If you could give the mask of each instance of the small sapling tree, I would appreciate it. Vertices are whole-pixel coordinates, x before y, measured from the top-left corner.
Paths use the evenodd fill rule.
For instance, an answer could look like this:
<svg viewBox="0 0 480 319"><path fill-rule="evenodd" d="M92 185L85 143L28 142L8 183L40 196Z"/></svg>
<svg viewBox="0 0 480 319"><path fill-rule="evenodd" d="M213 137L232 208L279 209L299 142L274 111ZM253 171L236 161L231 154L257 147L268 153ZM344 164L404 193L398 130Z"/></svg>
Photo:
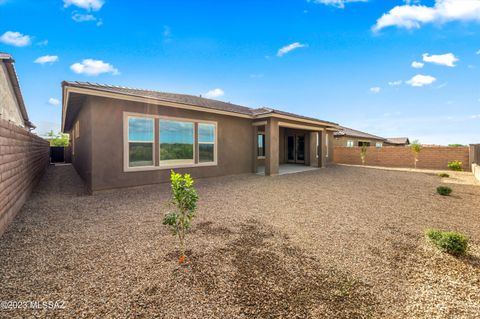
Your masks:
<svg viewBox="0 0 480 319"><path fill-rule="evenodd" d="M171 201L171 205L176 209L164 216L163 224L169 227L174 235L178 237L180 246L180 251L179 264L183 263L185 260L185 238L188 231L191 227L191 223L195 215L198 197L196 190L193 186L194 182L189 173L183 175L176 173L172 170L170 175L172 196Z"/></svg>
<svg viewBox="0 0 480 319"><path fill-rule="evenodd" d="M367 152L368 149L366 145L362 145L360 153L361 161L362 161L362 165L365 165Z"/></svg>
<svg viewBox="0 0 480 319"><path fill-rule="evenodd" d="M417 167L417 163L419 160L418 158L419 156L420 151L421 153L422 147L418 140L414 140L411 145L411 150L414 156L414 166L415 170Z"/></svg>

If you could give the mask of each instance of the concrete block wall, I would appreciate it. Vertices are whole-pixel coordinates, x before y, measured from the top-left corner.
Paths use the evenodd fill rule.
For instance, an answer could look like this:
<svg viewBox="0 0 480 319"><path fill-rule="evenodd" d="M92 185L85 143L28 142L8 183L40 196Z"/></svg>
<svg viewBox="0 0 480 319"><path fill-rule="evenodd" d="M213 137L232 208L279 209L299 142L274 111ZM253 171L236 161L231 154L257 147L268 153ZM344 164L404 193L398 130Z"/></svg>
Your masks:
<svg viewBox="0 0 480 319"><path fill-rule="evenodd" d="M471 170L469 159L469 147L424 147L418 156L417 168L424 169L448 170L448 162L458 160L463 163L463 168L466 172ZM368 147L365 165L374 166L395 167L414 168L414 157L409 147L383 147L379 148L373 147ZM360 151L361 147L335 147L334 152L334 163L361 165Z"/></svg>
<svg viewBox="0 0 480 319"><path fill-rule="evenodd" d="M31 192L44 173L49 164L49 142L8 121L0 119L0 236L21 208Z"/></svg>

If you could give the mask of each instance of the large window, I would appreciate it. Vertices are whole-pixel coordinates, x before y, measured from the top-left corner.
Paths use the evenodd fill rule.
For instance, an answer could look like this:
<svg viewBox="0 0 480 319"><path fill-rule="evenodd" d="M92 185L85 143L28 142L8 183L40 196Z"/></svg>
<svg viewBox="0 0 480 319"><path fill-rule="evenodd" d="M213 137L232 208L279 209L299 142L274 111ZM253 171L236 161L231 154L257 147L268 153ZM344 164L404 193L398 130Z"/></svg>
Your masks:
<svg viewBox="0 0 480 319"><path fill-rule="evenodd" d="M205 122L192 119L177 118L124 112L124 171L135 171L177 168L181 167L212 166L217 165L217 122ZM72 134L76 132L72 129Z"/></svg>
<svg viewBox="0 0 480 319"><path fill-rule="evenodd" d="M198 126L198 139L199 159L199 163L204 163L215 162L215 124L199 123Z"/></svg>
<svg viewBox="0 0 480 319"><path fill-rule="evenodd" d="M359 141L358 144L359 147L363 147L364 146L368 147L370 146L370 142L366 141Z"/></svg>
<svg viewBox="0 0 480 319"><path fill-rule="evenodd" d="M194 164L194 128L195 126L193 122L188 122L159 119L159 126L160 160L160 165L167 166Z"/></svg>
<svg viewBox="0 0 480 319"><path fill-rule="evenodd" d="M263 133L259 133L257 136L257 157L262 158L266 157L265 156L265 134Z"/></svg>
<svg viewBox="0 0 480 319"><path fill-rule="evenodd" d="M153 149L154 147L154 119L150 118L132 117L128 117L128 163L129 167L150 166L154 165Z"/></svg>

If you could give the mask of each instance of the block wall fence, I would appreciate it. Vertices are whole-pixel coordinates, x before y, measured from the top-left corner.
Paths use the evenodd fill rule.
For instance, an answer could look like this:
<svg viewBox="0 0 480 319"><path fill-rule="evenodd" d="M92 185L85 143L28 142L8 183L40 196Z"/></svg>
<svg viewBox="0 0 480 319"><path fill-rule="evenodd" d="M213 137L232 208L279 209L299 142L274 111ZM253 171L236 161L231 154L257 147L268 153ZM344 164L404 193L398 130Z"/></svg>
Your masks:
<svg viewBox="0 0 480 319"><path fill-rule="evenodd" d="M448 170L448 162L457 160L462 162L464 171L471 171L471 166L469 156L469 147L423 147L418 157L417 168L425 169ZM367 151L365 165L376 166L410 168L414 168L414 157L410 147L383 147L379 148L373 147L369 147ZM334 152L334 163L347 164L361 165L360 151L361 147L335 147Z"/></svg>
<svg viewBox="0 0 480 319"><path fill-rule="evenodd" d="M49 165L49 142L5 120L0 119L0 237L8 225L13 219L25 202L29 195L40 179Z"/></svg>

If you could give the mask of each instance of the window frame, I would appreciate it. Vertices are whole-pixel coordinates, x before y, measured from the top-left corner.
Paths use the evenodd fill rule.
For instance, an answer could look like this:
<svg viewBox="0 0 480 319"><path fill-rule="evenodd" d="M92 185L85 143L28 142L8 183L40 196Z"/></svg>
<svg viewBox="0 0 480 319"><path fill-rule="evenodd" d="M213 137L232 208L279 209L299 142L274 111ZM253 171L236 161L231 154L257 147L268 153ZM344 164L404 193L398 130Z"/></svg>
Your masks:
<svg viewBox="0 0 480 319"><path fill-rule="evenodd" d="M353 148L355 145L354 140L347 140L346 147L351 148Z"/></svg>
<svg viewBox="0 0 480 319"><path fill-rule="evenodd" d="M156 170L168 170L178 168L191 168L209 166L218 166L218 122L214 121L171 116L132 112L123 112L123 149L123 171L126 172L151 171ZM169 165L160 165L160 119L184 122L190 122L194 123L194 164ZM131 117L150 118L154 120L154 151L153 166L147 166L129 167L129 161L128 118ZM198 123L210 124L214 124L214 143L207 143L214 145L214 161L201 163L199 161ZM155 151L156 143L158 146L158 152Z"/></svg>
<svg viewBox="0 0 480 319"><path fill-rule="evenodd" d="M195 140L197 155L198 153L198 158L196 158L196 161L199 161L194 165L197 166L216 166L217 164L218 135L217 134L217 122L198 120L195 125L195 132L196 130L198 136ZM199 124L209 124L214 125L214 142L200 142L199 140L199 136L198 132L199 128ZM199 155L200 157L200 152L199 148L200 144L203 144L214 145L214 161L210 162L200 162Z"/></svg>
<svg viewBox="0 0 480 319"><path fill-rule="evenodd" d="M256 140L257 145L257 149L256 151L257 155L257 159L266 159L266 147L265 149L266 136L264 131L258 131L257 134L257 142ZM259 149L258 140L258 136L261 135L263 136L263 151L264 155L263 156L258 154Z"/></svg>
<svg viewBox="0 0 480 319"><path fill-rule="evenodd" d="M363 147L364 144L367 144L364 146L368 147L371 147L372 146L370 141L364 140L358 140L357 143L357 147ZM359 144L362 143L362 145Z"/></svg>
<svg viewBox="0 0 480 319"><path fill-rule="evenodd" d="M329 136L327 132L325 135L325 139L326 153L325 157L328 158L329 156Z"/></svg>
<svg viewBox="0 0 480 319"><path fill-rule="evenodd" d="M75 136L75 138L79 139L78 138L80 137L79 126L80 126L79 123L81 121L77 120L74 126Z"/></svg>
<svg viewBox="0 0 480 319"><path fill-rule="evenodd" d="M376 148L382 148L383 147L383 143L381 142L376 142L375 145Z"/></svg>
<svg viewBox="0 0 480 319"><path fill-rule="evenodd" d="M155 152L156 127L155 118L152 117L145 114L145 115L136 114L134 115L127 115L124 119L124 168L125 170L132 171L146 170L154 168L156 163ZM153 122L153 141L129 141L129 119L134 118L151 119ZM137 166L130 166L129 155L129 147L130 143L143 143L141 144L152 143L152 159L153 165Z"/></svg>

